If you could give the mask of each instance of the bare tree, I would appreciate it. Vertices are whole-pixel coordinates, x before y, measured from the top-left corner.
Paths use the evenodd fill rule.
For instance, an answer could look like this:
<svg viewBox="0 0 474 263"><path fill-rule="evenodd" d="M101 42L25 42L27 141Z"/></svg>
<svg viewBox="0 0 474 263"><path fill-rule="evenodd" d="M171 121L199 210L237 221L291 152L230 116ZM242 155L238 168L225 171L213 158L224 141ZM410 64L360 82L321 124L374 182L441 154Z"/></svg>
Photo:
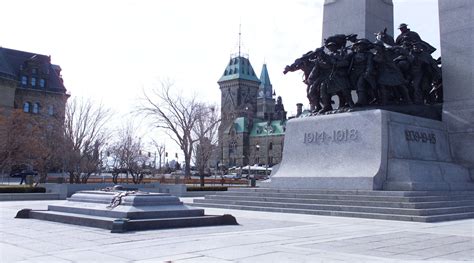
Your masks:
<svg viewBox="0 0 474 263"><path fill-rule="evenodd" d="M159 159L159 167L158 169L161 173L162 167L163 162L162 161L164 157L165 153L165 148L166 150L165 144L157 142L157 141L153 139L151 145L155 148L157 155L158 153ZM155 157L156 159L156 155L155 153Z"/></svg>
<svg viewBox="0 0 474 263"><path fill-rule="evenodd" d="M62 117L57 117L28 114L19 109L15 109L2 113L0 119L2 126L0 130L0 170L8 169L15 165L28 165L34 167L38 172L40 176L39 182L45 182L49 170L59 167L61 157L60 150L63 142L62 129Z"/></svg>
<svg viewBox="0 0 474 263"><path fill-rule="evenodd" d="M138 112L144 114L144 116L150 119L155 127L163 129L167 134L180 148L183 152L184 156L185 170L185 176L190 177L190 165L193 151L193 147L198 138L194 137L193 130L198 119L206 107L203 103L197 101L197 96L193 95L189 99L171 92L172 84L166 81L162 81L161 87L154 89L149 93L144 92L142 104L138 108Z"/></svg>
<svg viewBox="0 0 474 263"><path fill-rule="evenodd" d="M91 174L99 172L101 168L101 158L100 154L106 145L107 140L110 139L110 132L106 129L106 125L112 116L111 110L105 107L101 104L95 104L90 100L74 98L68 101L65 114L64 137L64 167L68 174L70 183L86 183Z"/></svg>
<svg viewBox="0 0 474 263"><path fill-rule="evenodd" d="M194 152L195 158L195 164L198 170L200 177L200 185L204 186L205 182L204 177L207 169L209 169L209 162L212 156L215 152L218 138L218 124L220 121L220 117L218 112L215 106L209 106L203 108L201 112L197 117L196 125L193 130L194 136L197 140L197 146Z"/></svg>
<svg viewBox="0 0 474 263"><path fill-rule="evenodd" d="M128 123L125 127L121 129L116 142L112 144L109 150L114 160L113 171L113 179L114 183L118 183L118 177L120 173L125 173L127 176L127 182L129 174L132 178L133 183L137 184L142 182L144 175L150 173L150 165L146 166L147 162L149 163L150 157L145 154L142 141L135 133L136 129L132 123Z"/></svg>

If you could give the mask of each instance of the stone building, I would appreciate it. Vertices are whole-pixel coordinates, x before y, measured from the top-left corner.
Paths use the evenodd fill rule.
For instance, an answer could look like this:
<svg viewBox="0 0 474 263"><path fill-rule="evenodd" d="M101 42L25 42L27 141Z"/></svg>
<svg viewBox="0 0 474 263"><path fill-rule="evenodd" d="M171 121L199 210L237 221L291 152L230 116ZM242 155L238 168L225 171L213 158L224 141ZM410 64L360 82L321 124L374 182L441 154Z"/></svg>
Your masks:
<svg viewBox="0 0 474 263"><path fill-rule="evenodd" d="M21 109L27 113L42 115L53 116L64 118L64 112L67 99L69 96L63 83L60 66L51 64L51 58L48 56L16 50L0 47L0 109L6 110L11 109Z"/></svg>
<svg viewBox="0 0 474 263"><path fill-rule="evenodd" d="M221 92L221 114L222 120L219 129L219 162L226 167L253 165L272 165L281 162L286 121L286 113L280 96L276 101L266 65L264 63L259 79L256 75L248 58L240 55L231 58L222 76L218 81Z"/></svg>
<svg viewBox="0 0 474 263"><path fill-rule="evenodd" d="M0 125L1 152L7 148L6 138L11 134L16 135L10 130L16 127L30 127L31 123L40 123L46 127L54 127L54 132L48 132L48 134L56 134L58 136L63 133L59 129L58 125L63 125L64 119L66 102L69 96L63 83L60 66L51 64L51 58L48 56L27 52L0 47L0 122L4 125ZM2 123L15 123L16 120L24 123L24 125L10 126ZM16 115L21 112L27 115ZM28 133L32 131L26 131L23 133Z"/></svg>

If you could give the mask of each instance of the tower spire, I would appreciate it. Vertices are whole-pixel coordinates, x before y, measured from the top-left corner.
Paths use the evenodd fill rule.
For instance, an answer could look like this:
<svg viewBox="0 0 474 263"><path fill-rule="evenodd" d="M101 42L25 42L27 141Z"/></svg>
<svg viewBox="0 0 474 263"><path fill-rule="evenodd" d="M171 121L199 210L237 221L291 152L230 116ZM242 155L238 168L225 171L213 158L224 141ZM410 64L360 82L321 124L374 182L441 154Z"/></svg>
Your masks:
<svg viewBox="0 0 474 263"><path fill-rule="evenodd" d="M241 23L239 23L239 45L238 49L239 47L238 55L240 58L241 54Z"/></svg>

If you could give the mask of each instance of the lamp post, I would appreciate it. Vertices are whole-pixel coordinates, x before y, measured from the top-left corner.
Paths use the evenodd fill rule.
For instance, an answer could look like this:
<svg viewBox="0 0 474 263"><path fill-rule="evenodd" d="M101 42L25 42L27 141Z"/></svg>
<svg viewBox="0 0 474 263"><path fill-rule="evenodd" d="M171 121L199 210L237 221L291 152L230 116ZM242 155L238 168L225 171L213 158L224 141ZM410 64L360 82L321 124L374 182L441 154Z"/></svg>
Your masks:
<svg viewBox="0 0 474 263"><path fill-rule="evenodd" d="M265 177L268 176L268 157L269 153L268 140L268 136L269 132L273 132L272 126L271 125L271 121L268 121L266 124L265 128L264 128L266 132L265 143L266 157L265 164L266 162L265 169Z"/></svg>

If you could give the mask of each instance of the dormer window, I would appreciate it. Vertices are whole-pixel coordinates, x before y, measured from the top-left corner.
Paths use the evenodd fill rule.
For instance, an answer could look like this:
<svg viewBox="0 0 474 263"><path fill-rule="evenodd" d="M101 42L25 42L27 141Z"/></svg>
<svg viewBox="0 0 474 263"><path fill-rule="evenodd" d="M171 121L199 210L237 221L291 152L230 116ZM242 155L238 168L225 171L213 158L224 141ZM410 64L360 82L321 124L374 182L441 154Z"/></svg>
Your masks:
<svg viewBox="0 0 474 263"><path fill-rule="evenodd" d="M27 76L22 76L21 79L21 84L22 86L26 86L28 84L28 80Z"/></svg>
<svg viewBox="0 0 474 263"><path fill-rule="evenodd" d="M31 78L31 82L30 82L32 87L35 87L36 85L36 79L37 78L33 77Z"/></svg>
<svg viewBox="0 0 474 263"><path fill-rule="evenodd" d="M41 88L45 88L45 80L44 79L40 79L39 84L39 85Z"/></svg>

